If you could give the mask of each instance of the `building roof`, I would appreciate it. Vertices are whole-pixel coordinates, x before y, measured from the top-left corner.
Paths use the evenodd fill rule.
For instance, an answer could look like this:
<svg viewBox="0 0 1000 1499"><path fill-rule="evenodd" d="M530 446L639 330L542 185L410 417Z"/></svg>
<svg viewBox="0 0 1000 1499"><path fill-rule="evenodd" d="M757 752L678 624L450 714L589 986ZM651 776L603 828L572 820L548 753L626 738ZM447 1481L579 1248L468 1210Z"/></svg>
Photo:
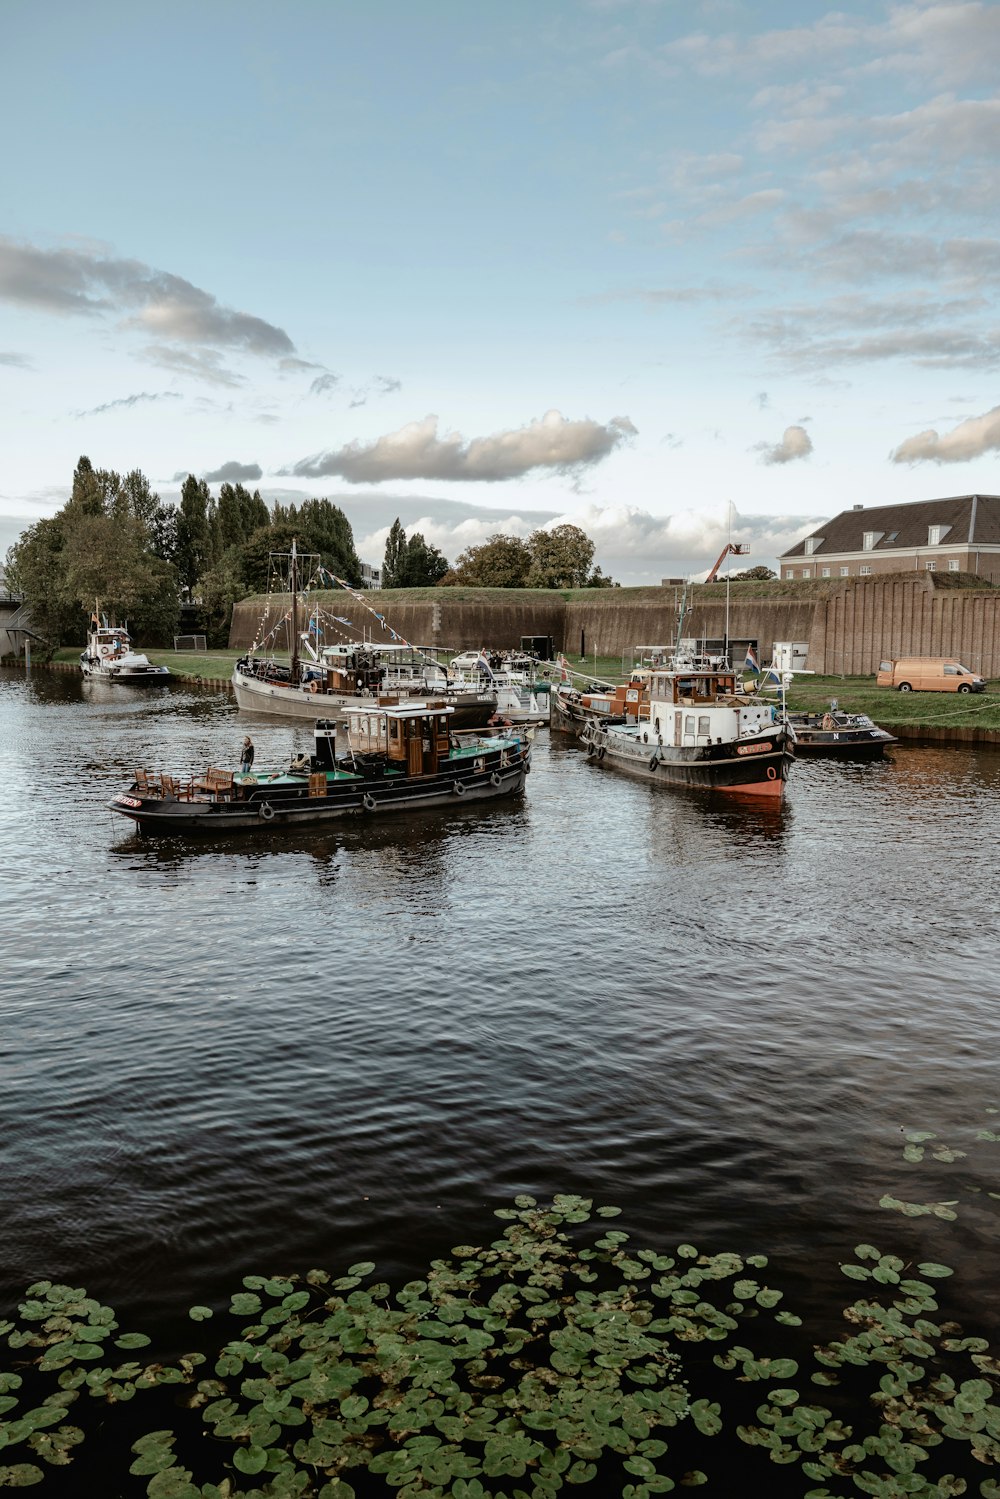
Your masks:
<svg viewBox="0 0 1000 1499"><path fill-rule="evenodd" d="M859 507L844 511L818 527L782 554L780 560L806 556L805 545L810 536L817 538L818 544L810 555L817 557L864 552L863 539L866 532L883 532L871 551L877 554L912 551L915 547L927 547L927 529L931 524L949 527L940 546L1000 545L1000 495L967 495L955 497L883 506Z"/></svg>

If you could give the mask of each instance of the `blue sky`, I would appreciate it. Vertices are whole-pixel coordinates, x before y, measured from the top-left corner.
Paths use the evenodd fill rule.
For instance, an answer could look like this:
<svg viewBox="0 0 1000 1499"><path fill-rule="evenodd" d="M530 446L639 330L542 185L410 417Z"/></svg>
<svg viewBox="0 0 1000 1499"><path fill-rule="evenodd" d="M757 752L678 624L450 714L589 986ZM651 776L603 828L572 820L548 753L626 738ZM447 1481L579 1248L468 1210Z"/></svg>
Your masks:
<svg viewBox="0 0 1000 1499"><path fill-rule="evenodd" d="M731 531L762 563L841 508L998 489L1000 323L997 310L1000 5L977 3L795 5L659 0L510 0L501 6L439 0L140 3L5 3L0 27L0 108L7 147L0 171L0 396L5 417L0 476L0 550L64 500L78 455L121 471L139 466L167 498L185 474L242 476L266 495L330 495L348 511L363 558L378 563L395 513L452 557L499 529L521 533L563 518L587 528L605 571L628 583L705 570Z"/></svg>

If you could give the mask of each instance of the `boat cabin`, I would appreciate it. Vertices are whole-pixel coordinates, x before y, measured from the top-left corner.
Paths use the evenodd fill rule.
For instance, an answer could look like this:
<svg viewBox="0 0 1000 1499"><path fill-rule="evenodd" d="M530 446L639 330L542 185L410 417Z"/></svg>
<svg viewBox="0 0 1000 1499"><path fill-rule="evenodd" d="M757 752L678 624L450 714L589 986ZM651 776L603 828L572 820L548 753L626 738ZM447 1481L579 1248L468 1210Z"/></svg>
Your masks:
<svg viewBox="0 0 1000 1499"><path fill-rule="evenodd" d="M448 758L450 750L449 720L455 709L442 703L413 707L399 706L349 713L347 736L351 753L384 756L388 771L396 770L411 776L436 774L442 761Z"/></svg>
<svg viewBox="0 0 1000 1499"><path fill-rule="evenodd" d="M765 730L776 721L775 705L750 699L739 690L741 685L732 669L652 673L650 680L647 735L650 741L688 747L731 741Z"/></svg>

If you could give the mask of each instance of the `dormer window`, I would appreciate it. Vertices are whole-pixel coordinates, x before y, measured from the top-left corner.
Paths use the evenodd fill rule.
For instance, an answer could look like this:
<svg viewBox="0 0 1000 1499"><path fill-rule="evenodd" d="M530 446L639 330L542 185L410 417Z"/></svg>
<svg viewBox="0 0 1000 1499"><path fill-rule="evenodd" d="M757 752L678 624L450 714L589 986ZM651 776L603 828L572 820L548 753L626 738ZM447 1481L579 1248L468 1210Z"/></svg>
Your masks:
<svg viewBox="0 0 1000 1499"><path fill-rule="evenodd" d="M867 551L873 550L884 534L876 531L868 531L863 534L863 549Z"/></svg>
<svg viewBox="0 0 1000 1499"><path fill-rule="evenodd" d="M812 556L823 542L824 538L820 537L809 537L805 540L804 549L805 556Z"/></svg>
<svg viewBox="0 0 1000 1499"><path fill-rule="evenodd" d="M940 545L944 537L951 528L949 525L930 525L928 528L928 538L927 545L934 546Z"/></svg>

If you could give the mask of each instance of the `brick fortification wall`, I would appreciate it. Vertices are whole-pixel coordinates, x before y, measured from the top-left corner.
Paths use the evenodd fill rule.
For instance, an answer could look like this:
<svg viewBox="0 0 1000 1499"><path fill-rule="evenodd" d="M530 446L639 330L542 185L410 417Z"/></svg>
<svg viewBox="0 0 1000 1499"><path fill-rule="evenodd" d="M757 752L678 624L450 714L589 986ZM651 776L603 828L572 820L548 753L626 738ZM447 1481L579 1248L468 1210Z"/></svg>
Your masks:
<svg viewBox="0 0 1000 1499"><path fill-rule="evenodd" d="M826 674L863 675L875 673L881 658L908 655L954 656L989 677L1000 677L1000 590L945 585L941 578L908 574L845 580L812 591L775 582L763 592L732 586L728 606L728 635L733 641L756 640L766 660L775 641L807 641L809 669ZM670 644L676 637L680 588L646 588L582 591L571 596L540 590L461 590L373 592L365 597L405 639L424 646L505 649L519 646L522 635L552 636L556 648L570 655L629 656L635 645ZM710 589L692 588L682 631L685 637L721 639L727 630L725 588L716 584ZM229 643L233 649L246 649L258 635L264 600L250 599L235 605ZM343 594L330 594L321 601L326 612L345 616L377 638L378 624L359 604ZM272 598L268 623L275 624L288 606ZM274 636L274 649L288 650L286 627Z"/></svg>

